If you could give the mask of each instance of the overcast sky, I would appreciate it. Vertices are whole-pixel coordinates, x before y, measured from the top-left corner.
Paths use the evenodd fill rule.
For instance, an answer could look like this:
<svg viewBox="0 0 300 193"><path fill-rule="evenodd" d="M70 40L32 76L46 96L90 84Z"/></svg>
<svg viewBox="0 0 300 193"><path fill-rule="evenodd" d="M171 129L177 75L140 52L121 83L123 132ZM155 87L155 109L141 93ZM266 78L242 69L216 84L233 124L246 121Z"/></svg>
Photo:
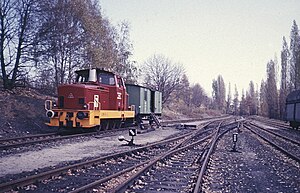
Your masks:
<svg viewBox="0 0 300 193"><path fill-rule="evenodd" d="M286 36L289 44L290 31L294 19L300 25L300 0L224 0L209 0L205 1L201 0L99 0L102 9L102 13L115 25L125 20L129 22L130 26L130 36L134 47L133 58L138 64L142 64L148 58L154 54L162 54L171 59L172 61L182 63L185 69L191 83L199 83L206 91L209 96L211 96L212 88L211 89L212 79L216 79L220 73L223 77L227 88L230 81L232 94L236 83L241 96L241 88L247 89L251 79L260 86L261 79L265 79L267 62L276 55L280 64L280 53L282 45L282 37Z"/></svg>

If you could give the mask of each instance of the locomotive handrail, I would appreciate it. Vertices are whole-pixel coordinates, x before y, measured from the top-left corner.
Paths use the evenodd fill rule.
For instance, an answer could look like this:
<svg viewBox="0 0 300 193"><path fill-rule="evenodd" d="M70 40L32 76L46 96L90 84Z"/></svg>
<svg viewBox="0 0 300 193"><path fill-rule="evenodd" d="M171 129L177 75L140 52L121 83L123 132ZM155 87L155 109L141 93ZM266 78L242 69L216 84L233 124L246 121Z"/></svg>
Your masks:
<svg viewBox="0 0 300 193"><path fill-rule="evenodd" d="M88 110L100 110L101 108L101 103L97 102L89 102L88 105ZM90 104L94 105L93 106L93 109L90 109L91 105ZM95 107L95 103L96 103L98 107Z"/></svg>
<svg viewBox="0 0 300 193"><path fill-rule="evenodd" d="M46 111L51 110L52 110L53 101L51 100L46 100L44 106Z"/></svg>
<svg viewBox="0 0 300 193"><path fill-rule="evenodd" d="M131 105L130 107L129 105L129 108L131 111L135 111L135 105Z"/></svg>

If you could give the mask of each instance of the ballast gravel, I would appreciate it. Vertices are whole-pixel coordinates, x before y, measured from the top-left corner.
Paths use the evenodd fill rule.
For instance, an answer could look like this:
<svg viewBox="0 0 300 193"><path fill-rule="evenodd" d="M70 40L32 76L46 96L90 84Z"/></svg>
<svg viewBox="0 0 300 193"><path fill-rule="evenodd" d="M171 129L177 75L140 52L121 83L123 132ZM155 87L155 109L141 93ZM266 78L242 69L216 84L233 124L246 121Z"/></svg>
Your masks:
<svg viewBox="0 0 300 193"><path fill-rule="evenodd" d="M238 141L236 147L237 152L233 151L233 132L237 132L237 129L224 135L220 140L214 154L211 157L202 188L202 192L283 192L300 192L300 168L299 164L283 155L272 147L244 128L242 128L238 134Z"/></svg>

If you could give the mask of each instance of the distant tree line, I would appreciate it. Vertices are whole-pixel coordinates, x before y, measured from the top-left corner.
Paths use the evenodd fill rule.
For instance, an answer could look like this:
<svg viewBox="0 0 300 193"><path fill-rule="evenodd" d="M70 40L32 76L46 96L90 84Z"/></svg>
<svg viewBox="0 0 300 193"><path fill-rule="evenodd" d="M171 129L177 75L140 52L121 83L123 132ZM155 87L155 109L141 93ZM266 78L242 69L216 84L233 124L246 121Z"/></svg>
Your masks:
<svg viewBox="0 0 300 193"><path fill-rule="evenodd" d="M190 85L189 81L181 64L174 63L169 59L162 55L154 55L147 60L142 67L144 74L144 84L150 87L162 91L163 95L163 102L166 106L170 102L183 104L191 108L203 107L218 110L224 113L239 115L259 115L271 118L283 118L285 114L285 103L286 97L291 91L300 89L300 41L299 30L295 20L293 23L290 36L290 46L288 46L285 36L283 39L283 45L281 53L281 73L279 79L279 65L276 57L267 63L266 80L262 80L260 87L252 81L249 82L249 86L247 90L242 90L241 97L235 84L233 97L231 93L231 84L229 83L227 93L223 77L220 75L215 79L212 80L212 98L209 98L200 84Z"/></svg>
<svg viewBox="0 0 300 193"><path fill-rule="evenodd" d="M300 89L300 40L299 29L297 24L294 19L290 35L290 44L289 46L285 37L283 37L282 49L281 54L281 73L277 72L278 66L276 58L268 62L267 69L267 80L261 82L260 104L260 108L259 115L266 116L272 118L279 119L283 119L285 115L285 101L288 94L293 91ZM280 74L278 79L278 74Z"/></svg>
<svg viewBox="0 0 300 193"><path fill-rule="evenodd" d="M235 92L233 101L229 101L230 97L228 95L228 100L226 101L227 107L227 111L231 110L233 114L240 115L259 115L271 118L278 119L283 119L285 115L285 101L288 94L294 90L300 90L300 38L298 26L294 20L290 34L290 44L289 46L285 37L283 37L283 42L281 54L281 63L279 65L276 57L267 63L266 75L266 80L262 80L260 85L260 89L255 88L254 82L250 81L248 90L245 92L243 89L241 97L239 102L237 89L235 87ZM214 92L219 91L216 88L216 84L214 81L213 86ZM228 108L228 104L232 104L230 110ZM219 107L224 107L221 102ZM226 97L222 96L222 101ZM278 69L281 69L280 73Z"/></svg>

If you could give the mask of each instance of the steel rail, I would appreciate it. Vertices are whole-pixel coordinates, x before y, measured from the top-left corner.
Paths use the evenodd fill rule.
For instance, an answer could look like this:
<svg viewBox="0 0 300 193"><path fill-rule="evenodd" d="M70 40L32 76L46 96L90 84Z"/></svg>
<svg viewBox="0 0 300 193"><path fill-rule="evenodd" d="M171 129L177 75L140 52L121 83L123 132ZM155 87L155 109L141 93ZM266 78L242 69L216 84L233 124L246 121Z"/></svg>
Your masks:
<svg viewBox="0 0 300 193"><path fill-rule="evenodd" d="M213 136L213 134L212 134L208 136L191 144L181 147L179 147L183 144L179 144L164 154L159 156L151 161L141 169L128 179L124 182L112 190L110 191L113 192L124 192L130 185L134 183L135 180L141 176L141 174L142 174L154 166L157 162L162 160L171 155L187 149L199 144L205 141Z"/></svg>
<svg viewBox="0 0 300 193"><path fill-rule="evenodd" d="M218 135L222 122L218 125L217 130L214 135L214 137L211 143L209 150L205 152L204 156L204 161L201 167L200 171L198 175L197 181L195 185L194 191L192 192L196 193L200 192L202 180L208 165L210 157L212 154L215 147L217 141L224 133L229 131L230 130L225 131L222 135Z"/></svg>
<svg viewBox="0 0 300 193"><path fill-rule="evenodd" d="M106 160L122 156L140 151L146 150L148 148L154 147L158 145L169 143L175 141L177 141L181 139L189 136L193 134L193 131L192 133L188 133L181 136L161 141L154 143L141 147L135 149L122 152L102 157L97 158L79 163L59 168L49 171L40 173L36 175L26 177L12 181L1 184L0 185L0 192L4 192L19 187L31 184L42 180L47 179L52 176L56 176L66 172L71 169L76 169L86 167L86 166ZM209 122L207 125L210 124Z"/></svg>
<svg viewBox="0 0 300 193"><path fill-rule="evenodd" d="M66 139L76 137L93 135L98 134L105 134L111 130L107 131L102 131L87 133L83 133L70 135L64 136L60 136L56 133L43 134L29 135L20 137L4 138L0 138L0 143L10 143L12 144L8 144L0 145L0 149L6 149L13 148L25 145L32 145L38 143ZM213 117L201 119L196 119L180 120L162 121L161 123L165 124L174 123L179 123L192 122L198 120L208 120L222 118L228 118L228 116L222 116L218 117ZM40 138L43 137L46 139L39 139L32 141L25 141L21 142L13 143L13 141L26 140L28 140L32 138ZM127 130L123 128L121 129L115 129L111 131L120 131ZM47 139L44 137L54 137L52 138L47 138Z"/></svg>
<svg viewBox="0 0 300 193"><path fill-rule="evenodd" d="M281 135L275 132L269 130L265 128L254 123L250 122L249 124L258 128L262 129L262 130L274 135L288 141L297 145L300 146L300 142L297 141L293 139L291 139L287 137Z"/></svg>
<svg viewBox="0 0 300 193"><path fill-rule="evenodd" d="M57 135L57 133L49 133L45 134L41 134L29 135L17 137L4 138L0 138L0 143L11 142L9 141L23 140L29 138L34 138L45 137L50 136Z"/></svg>
<svg viewBox="0 0 300 193"><path fill-rule="evenodd" d="M278 127L283 127L287 129L291 129L291 128L288 124L281 122L278 120L267 119L260 117L251 117L251 119L264 123L268 124L272 126L274 126L274 125Z"/></svg>
<svg viewBox="0 0 300 193"><path fill-rule="evenodd" d="M255 134L265 141L267 142L276 149L280 151L297 162L300 163L300 158L298 156L294 155L286 150L265 137L256 132L248 126L246 125L244 125L244 127L251 131L251 132Z"/></svg>
<svg viewBox="0 0 300 193"><path fill-rule="evenodd" d="M0 192L3 192L11 190L16 188L19 187L25 186L33 183L41 181L53 176L57 176L67 172L69 170L75 169L84 168L87 166L106 160L115 158L140 151L145 150L148 148L155 147L155 146L180 140L180 139L188 137L193 135L194 133L199 132L200 134L208 131L210 130L205 130L203 131L204 128L215 121L212 121L205 124L206 125L201 125L201 128L193 132L182 135L183 136L176 137L169 139L164 140L154 143L141 147L132 150L121 152L106 156L102 157L100 157L87 161L55 169L50 171L43 172L36 175L26 177L12 181L0 184Z"/></svg>
<svg viewBox="0 0 300 193"><path fill-rule="evenodd" d="M86 185L76 189L70 192L71 193L85 192L106 182L125 173L129 172L139 167L143 166L143 168L137 173L132 177L139 175L140 171L144 171L146 170L153 165L158 161L162 159L168 155L175 153L177 151L181 150L186 149L189 145L187 145L183 147L179 147L185 145L187 141L199 134L203 133L203 131L199 130L196 131L189 135L187 135L185 140L178 144L170 150L165 153L165 154L158 156L151 161L152 160L148 160L143 162L139 164L125 169L114 174L98 180ZM211 122L201 127L203 128L207 127ZM191 145L195 145L199 143L199 141L192 143ZM211 136L208 136L203 139L204 140L205 140L209 138ZM118 192L118 190L114 190L114 192ZM210 130L206 130L205 132L208 131ZM127 182L130 183L130 182L131 181Z"/></svg>
<svg viewBox="0 0 300 193"><path fill-rule="evenodd" d="M99 131L86 133L82 133L69 135L62 136L58 135L49 135L45 134L37 135L33 135L33 137L29 136L25 136L24 138L20 137L14 138L8 138L9 141L7 142L9 143L12 141L16 140L16 141L24 139L27 140L31 138L48 137L54 136L52 137L54 138L49 138L39 139L31 141L26 141L14 143L10 144L0 145L0 149L5 149L17 147L25 145L30 145L43 142L53 141L67 139L77 137L87 136L94 135L99 135L108 134L111 132L122 131L126 131L127 129L128 128L124 128L120 129L117 129L105 131ZM6 140L4 139L3 138L2 143Z"/></svg>
<svg viewBox="0 0 300 193"><path fill-rule="evenodd" d="M39 139L31 141L27 141L14 143L10 144L2 145L0 145L0 149L5 149L17 147L25 145L30 145L43 142L53 141L65 139L77 137L84 136L94 135L98 133L97 132L93 132L91 133L78 134L63 136L53 135L52 134L53 138L49 138ZM38 137L51 137L51 135L42 135ZM26 140L30 139L30 137L25 137L24 139ZM13 139L12 137L10 141L14 140ZM35 138L37 138L36 136ZM24 138L20 138L22 139Z"/></svg>
<svg viewBox="0 0 300 193"><path fill-rule="evenodd" d="M221 126L222 122L216 127L217 129L217 131L208 136L197 141L192 143L193 144L186 145L182 147L180 147L180 144L176 147L173 148L164 155L162 155L153 160L124 182L121 182L123 183L112 190L110 191L113 192L124 192L127 188L128 187L133 184L135 180L136 180L144 173L153 167L157 162L167 158L167 157L171 156L171 155L195 146L211 138L214 138L212 139L213 143L211 145L212 148L211 148L210 152L212 152L217 140L217 138L222 135L220 135L217 137L218 132ZM230 125L234 123L232 123L227 124ZM207 160L207 164L208 162L208 158L206 158ZM184 143L186 140L182 142ZM206 149L203 150L206 151Z"/></svg>

